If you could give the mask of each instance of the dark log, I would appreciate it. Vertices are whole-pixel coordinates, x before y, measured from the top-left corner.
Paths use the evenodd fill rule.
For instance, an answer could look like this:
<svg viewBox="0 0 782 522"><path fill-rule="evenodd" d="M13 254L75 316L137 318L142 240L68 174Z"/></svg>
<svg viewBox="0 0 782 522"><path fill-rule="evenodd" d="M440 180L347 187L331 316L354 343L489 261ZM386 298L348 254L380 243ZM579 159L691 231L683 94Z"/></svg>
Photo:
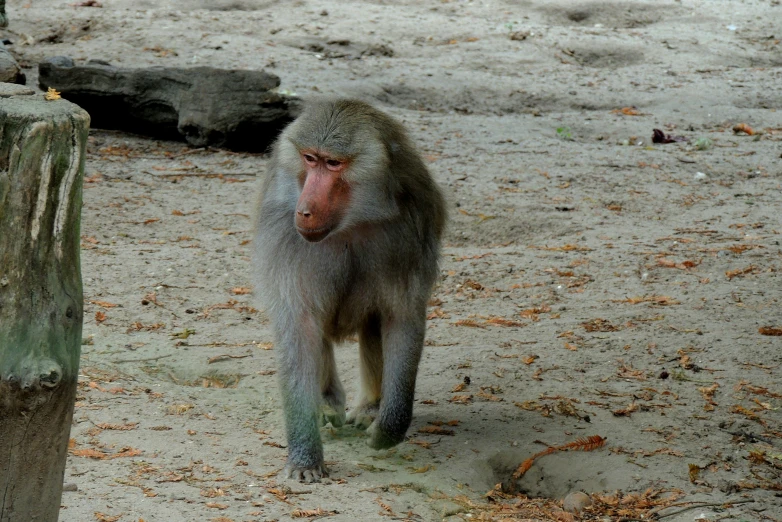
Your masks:
<svg viewBox="0 0 782 522"><path fill-rule="evenodd" d="M83 302L80 266L80 223L85 150L90 116L79 107L63 99L49 101L29 88L11 84L0 84L0 522L57 521L77 382L82 330Z"/></svg>
<svg viewBox="0 0 782 522"><path fill-rule="evenodd" d="M211 146L246 151L265 151L284 126L292 120L297 103L295 98L286 97L275 91L281 80L276 76L262 71L217 69L210 67L178 68L169 67L121 68L95 61L78 66L68 57L55 57L39 63L39 85L43 90L52 87L61 92L63 97L79 105L90 113L93 128L117 129L163 139L184 140L193 147Z"/></svg>

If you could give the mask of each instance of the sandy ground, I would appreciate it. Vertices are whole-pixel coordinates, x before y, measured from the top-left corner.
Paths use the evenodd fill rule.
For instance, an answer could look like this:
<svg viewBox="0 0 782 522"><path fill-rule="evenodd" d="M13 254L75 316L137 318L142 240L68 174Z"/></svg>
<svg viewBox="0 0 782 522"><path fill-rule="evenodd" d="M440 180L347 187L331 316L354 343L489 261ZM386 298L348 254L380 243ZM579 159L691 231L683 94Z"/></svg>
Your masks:
<svg viewBox="0 0 782 522"><path fill-rule="evenodd" d="M409 441L386 453L369 450L363 432L322 429L331 479L306 486L277 479L286 454L270 325L250 295L249 254L255 177L264 175L265 156L187 149L184 145L93 129L88 145L82 229L85 320L81 375L60 520L67 521L288 520L300 514L332 520L500 520L500 494L482 497L533 453L589 436L607 437L604 448L587 452L563 452L538 458L517 485L527 495L561 500L568 492L667 492L681 505L656 511L667 520L782 520L782 337L766 335L781 327L782 6L778 0L681 0L596 2L518 1L297 1L100 0L104 7L74 7L70 0L8 0L10 27L0 31L34 83L36 62L52 55L102 59L121 66L196 65L270 70L282 78L281 88L305 97L324 94L350 95L373 101L406 123L449 198L451 219L432 307ZM341 374L351 397L357 382L357 349L351 343L337 350ZM655 127L689 142L651 144ZM752 136L731 131L740 122L760 132ZM508 514L525 503L520 497L505 500ZM711 504L677 514L689 501Z"/></svg>

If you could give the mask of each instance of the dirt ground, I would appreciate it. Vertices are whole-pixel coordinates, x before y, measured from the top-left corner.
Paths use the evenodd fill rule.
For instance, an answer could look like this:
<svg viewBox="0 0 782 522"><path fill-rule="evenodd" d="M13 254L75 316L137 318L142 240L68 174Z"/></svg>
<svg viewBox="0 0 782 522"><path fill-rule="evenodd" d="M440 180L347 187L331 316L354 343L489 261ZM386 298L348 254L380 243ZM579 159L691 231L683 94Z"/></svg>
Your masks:
<svg viewBox="0 0 782 522"><path fill-rule="evenodd" d="M662 516L666 520L782 520L782 336L782 263L782 43L782 6L778 0L536 1L407 1L99 0L103 7L76 7L73 0L8 0L10 27L0 32L34 84L38 60L58 54L134 67L157 65L265 69L282 77L281 89L301 96L348 95L372 101L406 123L449 200L451 218L419 376L415 414L408 441L385 453L367 448L364 434L348 428L321 430L332 477L320 484L302 485L277 478L286 454L270 324L251 296L249 253L255 177L264 175L265 156L188 148L182 144L99 130L91 131L85 175L82 233L85 320L79 388L60 519L64 521L337 520L519 520L569 517L548 502L503 495L495 485L510 487L512 470L539 451L592 436L606 437L603 448L538 457L515 486L530 498L560 500L571 491L594 493L595 509L583 518L609 520ZM339 367L350 398L357 383L357 349L350 343L338 350ZM652 143L653 128L689 141ZM738 123L752 127L754 135L732 130Z"/></svg>

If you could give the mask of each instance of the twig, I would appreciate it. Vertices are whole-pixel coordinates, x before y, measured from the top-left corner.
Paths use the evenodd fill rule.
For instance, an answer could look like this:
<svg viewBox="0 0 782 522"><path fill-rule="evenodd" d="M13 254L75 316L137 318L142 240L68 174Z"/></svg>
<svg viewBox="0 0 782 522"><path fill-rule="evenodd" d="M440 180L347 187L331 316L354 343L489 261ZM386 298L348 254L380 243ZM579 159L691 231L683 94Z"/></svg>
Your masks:
<svg viewBox="0 0 782 522"><path fill-rule="evenodd" d="M113 363L118 364L132 362L142 362L153 361L158 360L164 358L170 357L174 354L166 354L168 355L163 355L155 357L136 359L127 359L115 361L110 361Z"/></svg>
<svg viewBox="0 0 782 522"><path fill-rule="evenodd" d="M172 154L165 157L172 159L191 154L203 152L214 152L208 147L203 147L199 148L195 148L184 151L179 153Z"/></svg>
<svg viewBox="0 0 782 522"><path fill-rule="evenodd" d="M659 519L665 518L685 512L694 509L704 507L713 507L729 505L737 505L749 503L756 501L753 499L748 500L736 501L729 501L710 503L703 503L695 505L690 506L676 511L662 515L658 515Z"/></svg>
<svg viewBox="0 0 782 522"><path fill-rule="evenodd" d="M149 174L160 177L200 177L217 178L228 177L243 176L256 177L257 173L255 172L220 173L218 172L185 172L170 174L156 174L151 172L145 171Z"/></svg>
<svg viewBox="0 0 782 522"><path fill-rule="evenodd" d="M239 355L221 354L221 355L214 356L208 359L208 364L224 360L231 359L239 359L253 356L251 354Z"/></svg>
<svg viewBox="0 0 782 522"><path fill-rule="evenodd" d="M549 445L547 449L537 453L520 464L512 476L515 481L522 477L532 466L534 461L538 458L559 451L565 451L569 450L580 451L592 451L604 446L607 439L598 435L594 435L586 438L581 438L559 446L553 446Z"/></svg>

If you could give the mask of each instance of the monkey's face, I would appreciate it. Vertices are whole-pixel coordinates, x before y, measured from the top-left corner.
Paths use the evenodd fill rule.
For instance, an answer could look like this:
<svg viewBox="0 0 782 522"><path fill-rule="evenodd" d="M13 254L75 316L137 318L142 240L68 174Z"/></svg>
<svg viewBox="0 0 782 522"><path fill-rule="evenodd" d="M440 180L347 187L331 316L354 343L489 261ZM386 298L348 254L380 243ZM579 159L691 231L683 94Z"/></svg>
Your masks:
<svg viewBox="0 0 782 522"><path fill-rule="evenodd" d="M295 225L300 235L310 242L318 242L324 239L339 226L350 202L350 186L343 177L349 165L349 159L334 156L320 150L306 149L299 152L304 166L299 178L301 192L296 206Z"/></svg>

